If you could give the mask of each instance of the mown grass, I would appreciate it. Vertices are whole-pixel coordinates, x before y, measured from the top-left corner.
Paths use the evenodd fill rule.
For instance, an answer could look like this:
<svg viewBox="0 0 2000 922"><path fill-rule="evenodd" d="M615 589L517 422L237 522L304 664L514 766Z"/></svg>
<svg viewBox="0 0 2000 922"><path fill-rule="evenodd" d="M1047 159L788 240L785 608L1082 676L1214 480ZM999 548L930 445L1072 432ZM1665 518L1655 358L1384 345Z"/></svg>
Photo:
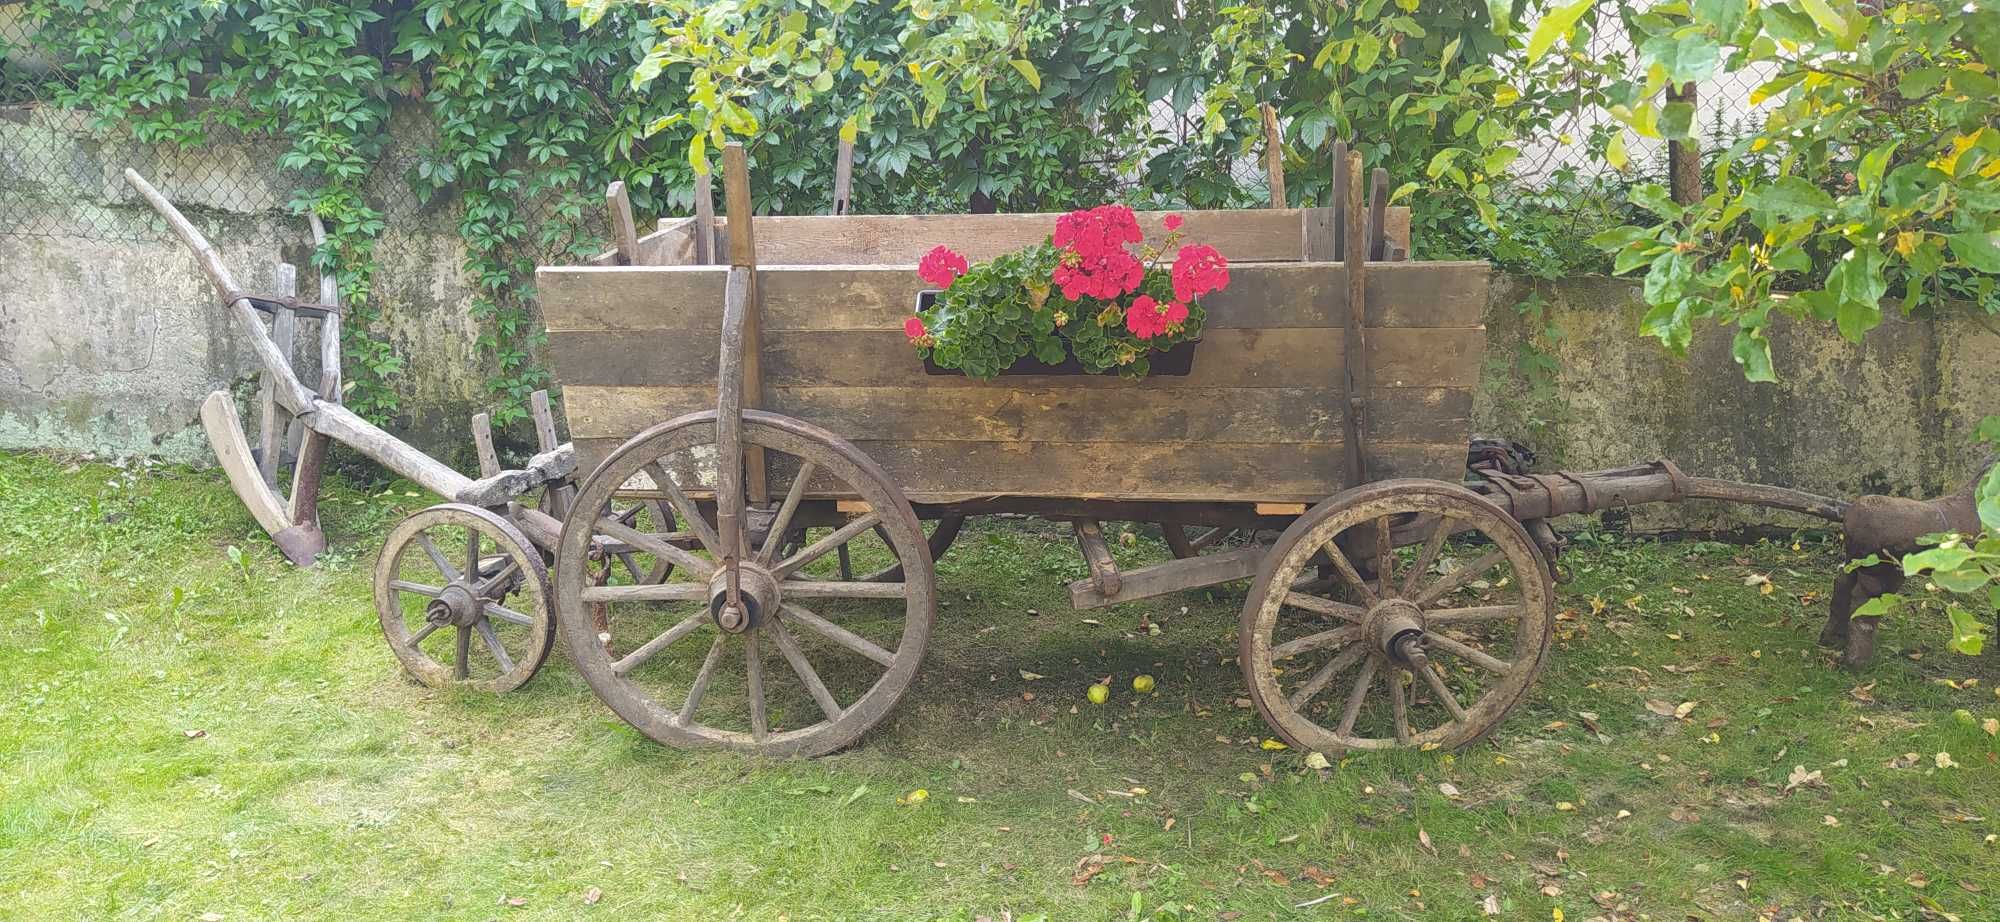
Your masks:
<svg viewBox="0 0 2000 922"><path fill-rule="evenodd" d="M506 697L430 691L403 679L377 633L366 582L377 535L426 500L399 490L372 496L335 485L327 508L337 554L312 571L286 566L212 471L138 470L0 455L0 836L0 916L27 919L507 918L848 919L1376 918L1485 919L1488 896L1506 919L1679 918L2000 918L1996 742L1978 723L2000 714L1996 661L1946 654L1942 624L1889 624L1876 665L1844 672L1814 642L1836 553L1819 540L1741 545L1585 540L1572 555L1554 664L1500 734L1470 751L1355 756L1316 773L1295 752L1263 749L1269 731L1244 707L1233 658L1240 585L1083 614L1067 609L1063 584L1085 574L1059 527L981 522L940 562L943 608L922 677L894 715L852 751L812 762L773 762L660 748L615 720L558 654L535 682ZM1118 677L1111 705L1089 706L1084 688L1105 673ZM1159 676L1157 694L1140 698L1126 684L1139 671ZM1080 859L1112 858L1095 879L1075 884ZM1153 560L1165 551L1144 537L1122 555ZM1693 707L1680 719L1653 713L1647 703ZM1795 765L1822 775L1787 791ZM914 807L896 801L919 787L930 797Z"/></svg>

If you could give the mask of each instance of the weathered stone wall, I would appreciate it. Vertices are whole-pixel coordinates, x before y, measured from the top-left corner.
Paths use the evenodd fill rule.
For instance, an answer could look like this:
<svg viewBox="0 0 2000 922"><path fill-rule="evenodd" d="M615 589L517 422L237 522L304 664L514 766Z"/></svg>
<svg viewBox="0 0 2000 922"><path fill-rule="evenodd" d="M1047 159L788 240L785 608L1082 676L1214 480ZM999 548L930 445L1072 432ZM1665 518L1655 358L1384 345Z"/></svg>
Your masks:
<svg viewBox="0 0 2000 922"><path fill-rule="evenodd" d="M212 389L251 389L256 362L188 253L121 178L127 165L140 170L201 227L248 288L269 291L279 260L298 265L303 293L317 296L306 222L284 210L296 183L275 167L283 143L237 137L178 154L94 137L80 114L44 108L0 107L0 195L8 196L17 218L0 231L0 449L55 447L113 455L150 454L178 461L202 461L208 453L197 420L199 403ZM459 444L486 376L475 345L478 330L466 311L470 293L459 271L464 255L451 210L442 207L399 215L379 240L374 290L386 337L408 364L396 387L408 399L398 428L422 445ZM404 150L422 145L423 119L401 110L391 125ZM381 200L408 200L401 175L383 175ZM44 209L38 221L18 219L23 201ZM301 343L317 335L317 324L305 323Z"/></svg>
<svg viewBox="0 0 2000 922"><path fill-rule="evenodd" d="M1777 484L1838 496L1875 492L1928 496L1962 483L1982 456L1970 439L1983 416L2000 413L2000 334L1969 320L1890 318L1858 344L1844 341L1827 326L1779 319L1770 328L1778 384L1745 382L1731 354L1732 329L1700 328L1684 361L1637 332L1644 309L1635 284L1623 279L1580 278L1551 283L1512 279L1496 286L1489 307L1487 360L1475 406L1476 431L1522 439L1538 452L1540 467L1588 470L1659 458L1674 459L1689 474ZM1641 529L1710 529L1775 520L1771 515L1699 503L1641 509L1632 524ZM1530 373L1537 355L1555 359L1553 374ZM1537 294L1543 305L1539 319L1516 307Z"/></svg>
<svg viewBox="0 0 2000 922"><path fill-rule="evenodd" d="M1890 320L1859 344L1846 343L1822 326L1777 322L1772 331L1780 384L1746 383L1730 356L1728 330L1703 330L1684 361L1636 333L1642 308L1629 281L1581 277L1552 284L1507 278L1496 285L1488 312L1488 352L1475 412L1477 432L1521 438L1541 454L1545 468L1593 469L1667 456L1692 473L1780 484L1839 495L1873 491L1931 495L1964 477L1975 460L1968 436L1983 414L2000 413L2000 335L1967 321ZM294 184L275 168L279 144L232 139L181 155L95 140L74 113L0 108L0 194L20 195L30 179L46 186L26 191L51 209L50 227L90 227L90 237L0 234L0 448L56 447L112 455L153 454L191 462L207 455L196 417L199 401L214 387L249 389L255 364L186 253L118 177L125 165L137 166L189 212L251 284L268 285L275 261L309 262L305 228L282 208ZM478 408L485 369L477 355L454 213L440 207L394 214L379 245L375 288L387 338L409 365L396 384L406 402L398 433L439 456L463 457L466 419ZM1638 528L1715 528L1770 519L1689 503L1640 511L1631 523ZM424 120L417 111L397 112L395 156L407 158L424 145ZM384 168L380 199L406 198L399 169ZM54 150L63 169L25 170L24 156ZM1523 348L1556 361L1552 375L1530 374ZM1532 293L1547 305L1538 321L1516 309Z"/></svg>

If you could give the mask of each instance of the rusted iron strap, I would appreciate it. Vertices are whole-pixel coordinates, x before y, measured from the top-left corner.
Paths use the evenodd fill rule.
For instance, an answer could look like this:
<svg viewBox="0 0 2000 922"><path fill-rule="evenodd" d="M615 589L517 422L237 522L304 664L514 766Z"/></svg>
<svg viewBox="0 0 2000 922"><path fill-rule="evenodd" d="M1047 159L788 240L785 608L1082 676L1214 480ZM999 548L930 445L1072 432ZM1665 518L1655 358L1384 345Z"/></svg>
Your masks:
<svg viewBox="0 0 2000 922"><path fill-rule="evenodd" d="M340 310L337 305L302 301L294 296L282 297L256 294L233 289L223 292L223 299L226 305L239 300L247 301L254 309L267 314L274 314L281 310L291 310L302 316L323 319L328 316L340 314Z"/></svg>

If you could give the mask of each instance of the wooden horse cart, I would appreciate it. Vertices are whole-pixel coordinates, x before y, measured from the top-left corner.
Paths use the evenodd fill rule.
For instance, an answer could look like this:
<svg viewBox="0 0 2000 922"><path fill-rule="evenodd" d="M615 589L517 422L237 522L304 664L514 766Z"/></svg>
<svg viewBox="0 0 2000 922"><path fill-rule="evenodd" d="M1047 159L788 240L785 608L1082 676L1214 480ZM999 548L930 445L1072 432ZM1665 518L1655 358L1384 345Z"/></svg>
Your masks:
<svg viewBox="0 0 2000 922"><path fill-rule="evenodd" d="M536 401L542 451L525 470L500 470L481 426L482 478L459 475L337 406L337 390L303 388L256 311L198 233L136 175L127 174L194 248L225 301L257 343L277 403L302 429L289 517L267 488L283 413L268 413L260 452L248 450L225 392L209 429L235 487L289 554L319 539L309 497L326 438L339 439L447 499L393 529L376 568L377 613L397 658L419 680L510 690L535 673L556 630L597 696L652 740L778 755L819 755L852 743L887 714L911 685L940 608L934 566L967 515L1024 514L1070 522L1091 575L1069 587L1079 609L1250 579L1238 630L1243 678L1261 714L1289 744L1309 750L1463 746L1488 734L1523 697L1545 663L1553 630L1556 538L1546 519L1614 506L1708 495L1826 514L1820 497L1685 476L1667 462L1605 472L1532 476L1498 471L1465 485L1469 413L1484 344L1485 263L1407 261L1407 212L1387 207L1387 177L1378 170L1366 200L1359 156L1341 156L1335 207L1183 213L1186 231L1230 260L1231 285L1203 300L1208 320L1189 375L1136 378L1026 374L985 381L929 371L901 332L921 290L917 258L942 243L977 261L1042 239L1053 215L847 215L838 186L834 215L752 218L745 154L733 144L724 151L727 216L715 214L704 177L695 214L640 237L618 186L609 194L617 248L589 265L540 269L538 288L573 444L558 445L545 399ZM1116 563L1105 521L1158 522L1178 559L1126 571ZM305 306L265 298L278 314ZM1165 215L1139 216L1151 235Z"/></svg>

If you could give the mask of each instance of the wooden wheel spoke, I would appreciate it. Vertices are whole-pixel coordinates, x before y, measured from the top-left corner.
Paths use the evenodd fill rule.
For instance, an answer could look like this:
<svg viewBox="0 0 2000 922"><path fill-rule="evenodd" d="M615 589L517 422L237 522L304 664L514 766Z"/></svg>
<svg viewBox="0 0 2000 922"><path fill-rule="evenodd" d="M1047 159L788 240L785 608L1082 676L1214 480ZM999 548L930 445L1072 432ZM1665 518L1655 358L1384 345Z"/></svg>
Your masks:
<svg viewBox="0 0 2000 922"><path fill-rule="evenodd" d="M1450 714L1454 723L1463 723L1467 714L1452 692L1434 668L1426 664L1414 670L1423 677L1440 703Z"/></svg>
<svg viewBox="0 0 2000 922"><path fill-rule="evenodd" d="M1356 678L1346 702L1336 734L1344 737L1351 736L1356 722L1369 690L1374 681L1378 660L1371 656L1363 664Z"/></svg>
<svg viewBox="0 0 2000 922"><path fill-rule="evenodd" d="M430 598L436 598L442 594L443 588L402 580L391 580L388 585L393 589L412 593Z"/></svg>
<svg viewBox="0 0 2000 922"><path fill-rule="evenodd" d="M1505 675L1512 671L1512 664L1484 652L1467 644L1438 633L1425 633L1425 645L1447 651L1490 672L1500 675Z"/></svg>
<svg viewBox="0 0 2000 922"><path fill-rule="evenodd" d="M702 579L706 579L716 571L716 565L688 551L668 543L653 535L639 531L610 519L600 519L595 526L597 530L606 533L636 548L670 561Z"/></svg>
<svg viewBox="0 0 2000 922"><path fill-rule="evenodd" d="M1483 606L1425 611L1424 618L1425 622L1430 625L1478 622L1515 619L1521 614L1522 606L1516 605Z"/></svg>
<svg viewBox="0 0 2000 922"><path fill-rule="evenodd" d="M1412 735L1408 720L1408 707L1404 683L1404 671L1400 668L1393 668L1387 677L1390 692L1391 714L1395 737L1399 744L1407 745Z"/></svg>
<svg viewBox="0 0 2000 922"><path fill-rule="evenodd" d="M690 500L659 463L653 462L644 468L648 475L667 495L675 513L709 553L719 559L723 556L719 536L700 515L698 507Z"/></svg>
<svg viewBox="0 0 2000 922"><path fill-rule="evenodd" d="M706 601L709 597L709 589L705 583L683 582L674 582L627 586L584 586L580 594L581 600L588 603L656 601Z"/></svg>
<svg viewBox="0 0 2000 922"><path fill-rule="evenodd" d="M1506 556L1504 549L1494 548L1470 564L1457 568L1410 599L1416 605L1423 606L1454 591L1505 560Z"/></svg>
<svg viewBox="0 0 2000 922"><path fill-rule="evenodd" d="M801 607L787 602L782 605L782 613L784 617L794 623L807 628L848 649L872 660L885 667L893 666L895 658L894 654L869 640Z"/></svg>
<svg viewBox="0 0 2000 922"><path fill-rule="evenodd" d="M838 719L844 711L805 656L779 618L773 617L767 622L772 640L829 721Z"/></svg>
<svg viewBox="0 0 2000 922"><path fill-rule="evenodd" d="M769 732L766 705L761 652L758 633L749 633L745 635L746 667L746 687L748 693L752 740L762 742Z"/></svg>
<svg viewBox="0 0 2000 922"><path fill-rule="evenodd" d="M879 513L871 512L852 520L778 564L773 570L774 577L781 580L832 550L844 547L847 542L862 532L872 528L882 520Z"/></svg>
<svg viewBox="0 0 2000 922"><path fill-rule="evenodd" d="M531 627L535 624L534 619L525 614L495 602L486 602L483 606L483 610L486 616L498 619L522 626Z"/></svg>
<svg viewBox="0 0 2000 922"><path fill-rule="evenodd" d="M782 591L786 597L811 598L854 598L899 599L906 597L909 590L905 583L899 582L788 580L781 584Z"/></svg>
<svg viewBox="0 0 2000 922"><path fill-rule="evenodd" d="M1271 651L1273 661L1279 661L1318 649L1346 644L1351 642L1360 636L1360 628L1354 624L1305 636L1274 646Z"/></svg>
<svg viewBox="0 0 2000 922"><path fill-rule="evenodd" d="M1381 597L1390 597L1394 591L1394 551L1392 542L1389 516L1385 515L1377 518L1375 522L1376 537L1375 562L1377 581L1377 594Z"/></svg>
<svg viewBox="0 0 2000 922"><path fill-rule="evenodd" d="M690 616L644 644L626 656L612 663L612 671L619 676L624 676L659 652L698 629L710 620L706 611Z"/></svg>
<svg viewBox="0 0 2000 922"><path fill-rule="evenodd" d="M1283 603L1318 613L1325 614L1358 624L1366 613L1363 608L1327 599L1296 590L1286 593Z"/></svg>
<svg viewBox="0 0 2000 922"><path fill-rule="evenodd" d="M714 673L722 656L728 635L718 632L705 659L688 691L687 696L676 718L679 724L686 725L690 723L713 678Z"/></svg>
<svg viewBox="0 0 2000 922"><path fill-rule="evenodd" d="M758 561L768 565L774 558L784 543L784 539L811 477L815 470L815 464L808 460L803 462L771 524L770 530L756 557Z"/></svg>
<svg viewBox="0 0 2000 922"><path fill-rule="evenodd" d="M1449 516L1440 516L1435 529L1425 543L1411 569L1406 576L1399 594L1407 598L1415 591L1417 584L1435 562L1445 542L1451 533L1453 519Z"/></svg>
<svg viewBox="0 0 2000 922"><path fill-rule="evenodd" d="M437 622L427 622L424 626L412 635L408 645L412 648L414 648L434 632L444 625Z"/></svg>
<svg viewBox="0 0 2000 922"><path fill-rule="evenodd" d="M514 668L513 661L504 648L489 620L485 618L481 618L475 622L475 628L488 650L499 666L502 673L512 672Z"/></svg>
<svg viewBox="0 0 2000 922"><path fill-rule="evenodd" d="M616 554L617 558L624 566L635 583L645 583L650 581L647 575L642 571L632 553L627 550Z"/></svg>
<svg viewBox="0 0 2000 922"><path fill-rule="evenodd" d="M1377 601L1376 592L1361 576L1350 560L1341 550L1334 541L1329 540L1322 545L1322 550L1328 557L1343 580L1358 591L1366 603L1372 604Z"/></svg>
<svg viewBox="0 0 2000 922"><path fill-rule="evenodd" d="M510 558L505 566L489 576L485 576L479 586L476 594L483 596L490 596L509 579L520 571L520 563Z"/></svg>
<svg viewBox="0 0 2000 922"><path fill-rule="evenodd" d="M456 631L454 658L454 678L462 680L469 677L469 652L471 629L466 626L457 626Z"/></svg>
<svg viewBox="0 0 2000 922"><path fill-rule="evenodd" d="M1325 664L1289 697L1290 706L1295 711L1303 713L1304 707L1340 673L1369 651L1364 645L1356 644L1348 647Z"/></svg>
<svg viewBox="0 0 2000 922"><path fill-rule="evenodd" d="M457 582L463 578L462 574L451 564L437 547L428 534L419 534L415 537L417 543L448 582Z"/></svg>

